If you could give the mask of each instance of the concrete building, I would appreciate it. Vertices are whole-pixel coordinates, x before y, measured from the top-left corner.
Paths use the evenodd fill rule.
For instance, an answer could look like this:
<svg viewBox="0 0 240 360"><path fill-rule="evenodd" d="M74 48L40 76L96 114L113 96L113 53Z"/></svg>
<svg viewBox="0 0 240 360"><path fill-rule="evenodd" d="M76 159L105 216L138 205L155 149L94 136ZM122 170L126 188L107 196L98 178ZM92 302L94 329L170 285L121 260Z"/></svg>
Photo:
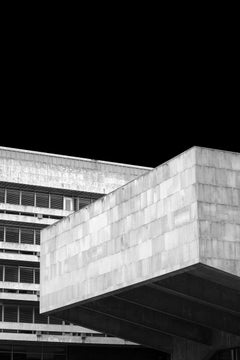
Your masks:
<svg viewBox="0 0 240 360"><path fill-rule="evenodd" d="M97 359L106 359L110 350L114 353L124 356L128 355L134 360L135 353L139 360L145 355L150 359L157 359L156 352L141 348L126 340L113 336L106 335L75 324L71 321L59 319L53 316L47 316L39 313L39 302L40 278L39 273L40 251L40 231L46 227L55 223L76 211L87 206L104 195L115 190L135 178L151 170L146 168L57 155L0 147L0 154L0 356L1 360L35 359L62 360L75 358L92 359L97 352Z"/></svg>
<svg viewBox="0 0 240 360"><path fill-rule="evenodd" d="M174 360L202 360L210 359L239 360L240 354L240 154L204 148L194 147L154 169L149 171L42 231L41 238L41 276L40 305L41 313L56 317L155 349L164 352Z"/></svg>

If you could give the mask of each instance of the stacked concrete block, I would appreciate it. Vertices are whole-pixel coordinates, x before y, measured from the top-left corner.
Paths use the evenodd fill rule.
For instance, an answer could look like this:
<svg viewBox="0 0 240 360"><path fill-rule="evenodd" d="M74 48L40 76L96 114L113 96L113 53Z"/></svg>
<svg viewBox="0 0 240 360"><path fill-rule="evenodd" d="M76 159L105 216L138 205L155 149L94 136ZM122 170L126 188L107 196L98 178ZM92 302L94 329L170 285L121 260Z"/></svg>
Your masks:
<svg viewBox="0 0 240 360"><path fill-rule="evenodd" d="M197 211L196 156L196 147L186 152L98 200L86 208L72 215L42 232L41 265L41 311L49 310L90 298L153 278L195 264L199 258Z"/></svg>

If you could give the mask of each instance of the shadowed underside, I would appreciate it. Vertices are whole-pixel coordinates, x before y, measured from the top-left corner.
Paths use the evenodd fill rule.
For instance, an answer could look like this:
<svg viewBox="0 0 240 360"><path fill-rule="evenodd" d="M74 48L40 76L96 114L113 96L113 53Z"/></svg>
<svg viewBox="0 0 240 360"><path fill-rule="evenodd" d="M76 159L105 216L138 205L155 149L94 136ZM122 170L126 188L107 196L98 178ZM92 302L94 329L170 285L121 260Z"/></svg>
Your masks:
<svg viewBox="0 0 240 360"><path fill-rule="evenodd" d="M200 264L166 276L111 294L93 300L80 303L60 311L56 312L56 316L91 328L95 330L104 332L166 352L172 353L174 349L174 341L183 339L198 344L202 352L210 356L218 349L240 345L240 280L236 277L210 267Z"/></svg>

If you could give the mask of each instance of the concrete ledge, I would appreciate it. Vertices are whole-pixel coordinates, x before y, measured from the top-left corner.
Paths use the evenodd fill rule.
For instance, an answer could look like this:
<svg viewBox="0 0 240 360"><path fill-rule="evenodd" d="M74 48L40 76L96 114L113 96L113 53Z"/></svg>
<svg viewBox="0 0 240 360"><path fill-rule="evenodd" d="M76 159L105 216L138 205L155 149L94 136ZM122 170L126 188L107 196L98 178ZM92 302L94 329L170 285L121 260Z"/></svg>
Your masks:
<svg viewBox="0 0 240 360"><path fill-rule="evenodd" d="M28 263L28 266L31 266L31 263L39 263L39 258L37 255L23 254L14 253L0 252L0 262L5 263L9 262L24 263Z"/></svg>
<svg viewBox="0 0 240 360"><path fill-rule="evenodd" d="M40 289L40 285L38 284L20 283L16 282L6 282L0 281L0 288L3 289L18 290L35 291L39 291Z"/></svg>
<svg viewBox="0 0 240 360"><path fill-rule="evenodd" d="M38 219L37 217L31 216L21 215L15 214L17 215L0 213L0 221L7 222L23 223L27 223L41 225L45 226L47 225L51 225L58 221L57 219L46 218Z"/></svg>
<svg viewBox="0 0 240 360"><path fill-rule="evenodd" d="M118 345L136 345L136 344L120 339L112 337L104 337L106 336L100 337L88 336L84 337L80 336L64 335L54 335L38 334L40 335L33 334L11 333L0 333L0 341L13 341L40 342L63 343L67 343L71 344L75 343L90 344L94 345L95 344L100 344L107 345L105 344Z"/></svg>
<svg viewBox="0 0 240 360"><path fill-rule="evenodd" d="M33 294L28 294L16 293L0 292L0 300L4 300L19 301L37 302L39 301L39 299L37 295Z"/></svg>
<svg viewBox="0 0 240 360"><path fill-rule="evenodd" d="M22 251L26 252L27 251L30 253L40 253L40 245L30 244L15 243L5 242L0 242L0 249L11 250ZM21 254L24 255L26 254ZM27 255L28 256L31 254Z"/></svg>
<svg viewBox="0 0 240 360"><path fill-rule="evenodd" d="M69 215L74 211L70 211L58 209L43 208L32 206L27 206L4 203L0 203L0 210L6 211L10 211L26 213L41 214L43 215L54 216L64 217Z"/></svg>

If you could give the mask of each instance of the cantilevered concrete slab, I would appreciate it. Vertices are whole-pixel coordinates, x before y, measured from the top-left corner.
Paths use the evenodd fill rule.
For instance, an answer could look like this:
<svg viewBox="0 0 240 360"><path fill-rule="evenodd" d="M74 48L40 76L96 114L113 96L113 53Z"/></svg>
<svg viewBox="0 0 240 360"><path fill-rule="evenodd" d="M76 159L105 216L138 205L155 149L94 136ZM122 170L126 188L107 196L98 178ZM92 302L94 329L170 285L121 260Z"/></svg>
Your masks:
<svg viewBox="0 0 240 360"><path fill-rule="evenodd" d="M98 200L87 207L42 231L41 250L41 311L50 313L89 328L110 334L173 354L173 359L206 359L218 349L234 346L240 346L240 154L195 147L189 150Z"/></svg>

